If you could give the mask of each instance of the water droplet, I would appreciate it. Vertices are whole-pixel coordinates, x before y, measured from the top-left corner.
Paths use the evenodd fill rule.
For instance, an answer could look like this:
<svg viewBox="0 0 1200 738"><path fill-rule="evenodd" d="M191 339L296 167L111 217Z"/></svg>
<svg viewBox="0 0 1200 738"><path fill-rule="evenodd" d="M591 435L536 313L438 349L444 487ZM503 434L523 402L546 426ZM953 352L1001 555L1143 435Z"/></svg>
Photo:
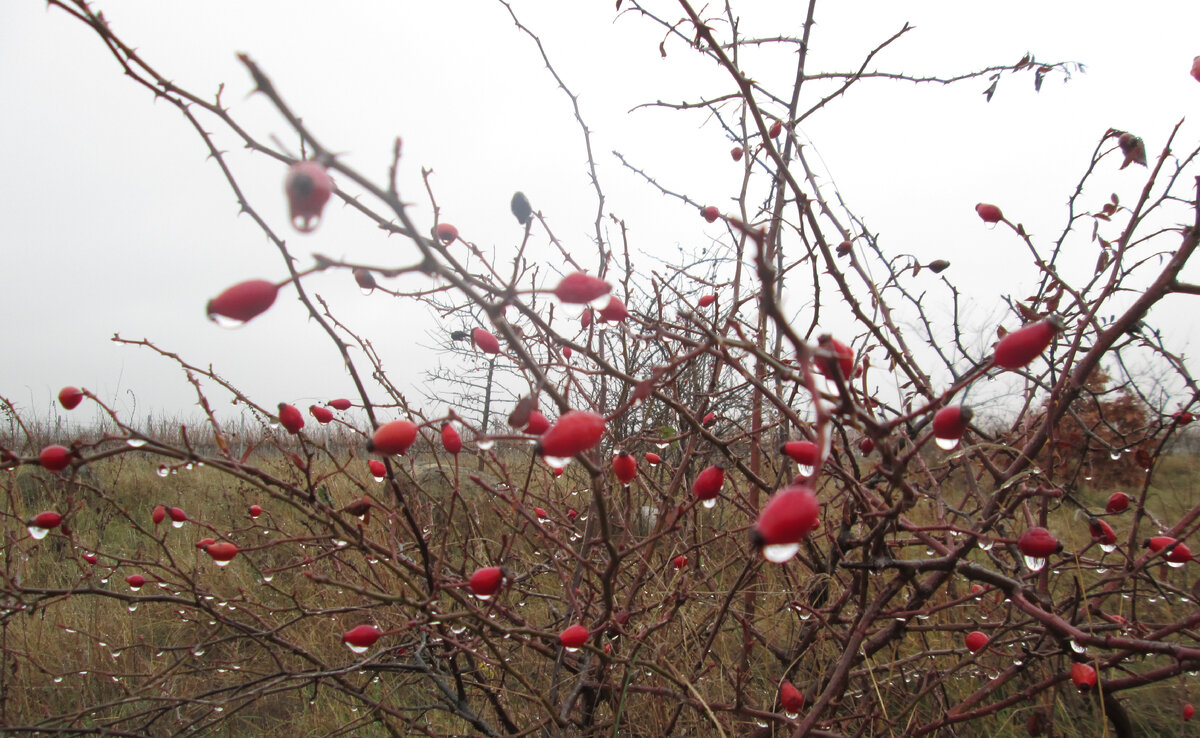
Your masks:
<svg viewBox="0 0 1200 738"><path fill-rule="evenodd" d="M1035 572L1040 571L1046 564L1046 558L1029 556L1023 556L1024 562L1029 570Z"/></svg>
<svg viewBox="0 0 1200 738"><path fill-rule="evenodd" d="M944 450L951 450L957 447L960 442L960 438L946 438L936 437L935 442L938 447Z"/></svg>
<svg viewBox="0 0 1200 738"><path fill-rule="evenodd" d="M798 474L806 477L812 475L814 467L812 465L804 464L798 464L797 466Z"/></svg>
<svg viewBox="0 0 1200 738"><path fill-rule="evenodd" d="M785 717L790 720L794 720L798 718L798 713L786 712L785 710Z"/></svg>
<svg viewBox="0 0 1200 738"><path fill-rule="evenodd" d="M157 470L157 474L160 478L164 478L168 476L170 472L169 468L165 465L160 465Z"/></svg>
<svg viewBox="0 0 1200 738"><path fill-rule="evenodd" d="M110 653L111 658L115 660L115 659L119 658L122 652L118 650Z"/></svg>
<svg viewBox="0 0 1200 738"><path fill-rule="evenodd" d="M183 527L184 523L184 521L178 521L172 520L171 524L173 528L174 528L178 529Z"/></svg>
<svg viewBox="0 0 1200 738"><path fill-rule="evenodd" d="M553 468L564 468L573 461L573 457L559 457L544 455L542 458L547 465Z"/></svg>
<svg viewBox="0 0 1200 738"><path fill-rule="evenodd" d="M1105 574L1110 570L1106 567L1101 567L1096 569L1097 574Z"/></svg>
<svg viewBox="0 0 1200 738"><path fill-rule="evenodd" d="M1180 568L1184 566L1186 562L1167 561L1168 566L1175 568Z"/></svg>
<svg viewBox="0 0 1200 738"><path fill-rule="evenodd" d="M218 326L225 329L235 329L241 327L246 322L215 313L209 313L208 318Z"/></svg>
<svg viewBox="0 0 1200 738"><path fill-rule="evenodd" d="M263 575L262 580L263 584L267 584L271 582L275 576L271 575Z"/></svg>
<svg viewBox="0 0 1200 738"><path fill-rule="evenodd" d="M380 483L384 481L385 477L383 476L373 476L373 478L376 483Z"/></svg>
<svg viewBox="0 0 1200 738"><path fill-rule="evenodd" d="M478 600L485 601L490 600L493 596L490 594L478 594L478 593L474 595Z"/></svg>
<svg viewBox="0 0 1200 738"><path fill-rule="evenodd" d="M57 684L57 683L61 683L63 681L63 677L61 676L57 676L53 678L53 682Z"/></svg>
<svg viewBox="0 0 1200 738"><path fill-rule="evenodd" d="M371 295L374 291L375 287L365 288L360 288L360 293L365 296Z"/></svg>
<svg viewBox="0 0 1200 738"><path fill-rule="evenodd" d="M565 651L571 653L578 652L580 649L577 647L565 647Z"/></svg>
<svg viewBox="0 0 1200 738"><path fill-rule="evenodd" d="M717 503L717 498L712 498L706 499L701 502L702 506L707 509L711 509L715 507Z"/></svg>
<svg viewBox="0 0 1200 738"><path fill-rule="evenodd" d="M201 649L197 649L192 652L193 656L198 658L204 655L205 651L205 650Z"/></svg>
<svg viewBox="0 0 1200 738"><path fill-rule="evenodd" d="M789 560L795 556L799 550L800 545L797 541L793 543L769 545L762 548L762 554L765 559L773 563L783 563Z"/></svg>
<svg viewBox="0 0 1200 738"><path fill-rule="evenodd" d="M981 550L986 551L991 551L995 544L994 540L988 539L979 539L978 546Z"/></svg>
<svg viewBox="0 0 1200 738"><path fill-rule="evenodd" d="M481 438L476 441L477 448L481 451L490 451L495 445L495 440L488 438Z"/></svg>
<svg viewBox="0 0 1200 738"><path fill-rule="evenodd" d="M665 449L668 447L669 443L665 442L660 442L655 444L656 447L660 450Z"/></svg>
<svg viewBox="0 0 1200 738"><path fill-rule="evenodd" d="M31 537L36 540L40 540L46 537L49 533L49 529L31 525L27 529Z"/></svg>
<svg viewBox="0 0 1200 738"><path fill-rule="evenodd" d="M346 643L347 647L353 652L357 654L363 654L368 650L369 646L357 646L352 644Z"/></svg>
<svg viewBox="0 0 1200 738"><path fill-rule="evenodd" d="M133 448L138 448L142 447L146 444L146 440L135 438L131 438L126 441L127 445Z"/></svg>
<svg viewBox="0 0 1200 738"><path fill-rule="evenodd" d="M1069 640L1069 645L1072 650L1077 653L1082 654L1086 652L1086 648L1073 640Z"/></svg>
<svg viewBox="0 0 1200 738"><path fill-rule="evenodd" d="M1121 455L1121 451L1114 450L1110 455L1110 460L1116 461L1120 459Z"/></svg>
<svg viewBox="0 0 1200 738"><path fill-rule="evenodd" d="M193 468L193 464L189 462L185 465L185 469L188 470L192 470Z"/></svg>
<svg viewBox="0 0 1200 738"><path fill-rule="evenodd" d="M1114 552L1117 546L1114 544L1100 544L1100 549L1106 553Z"/></svg>

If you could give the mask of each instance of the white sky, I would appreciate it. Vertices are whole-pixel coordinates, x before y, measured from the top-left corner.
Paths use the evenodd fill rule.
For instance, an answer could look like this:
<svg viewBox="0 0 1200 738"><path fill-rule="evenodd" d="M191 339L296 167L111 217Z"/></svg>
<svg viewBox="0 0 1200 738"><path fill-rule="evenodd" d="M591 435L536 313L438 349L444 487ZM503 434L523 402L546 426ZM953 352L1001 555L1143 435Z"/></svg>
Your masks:
<svg viewBox="0 0 1200 738"><path fill-rule="evenodd" d="M196 398L178 368L144 349L113 345L110 336L144 339L218 371L268 408L281 400L306 405L353 393L336 351L289 294L241 331L224 331L205 320L204 303L227 286L248 278L283 278L281 258L248 217L239 217L233 195L183 116L125 77L93 32L39 0L11 0L0 7L0 249L0 313L5 319L0 392L34 413L49 413L61 385L85 386L125 411L192 417ZM1088 69L1065 86L1056 72L1035 95L1030 74L1003 79L992 103L984 103L982 79L947 88L867 81L802 126L851 207L877 232L886 251L952 260L954 279L980 306L973 318L984 323L1002 294L1024 295L1036 275L1016 268L1024 252L1010 233L983 229L972 207L992 201L1037 236L1055 235L1065 222L1063 206L1099 137L1111 126L1141 134L1153 158L1176 121L1188 115L1177 150L1196 145L1200 87L1187 73L1199 48L1200 4L1184 2L918 2L825 0L819 4L808 71L851 71L865 53L908 21L917 28L871 63L872 69L944 76L1017 59L1030 50L1042 61L1082 61ZM242 124L263 140L274 134L295 150L295 140L262 96L246 97L251 85L235 54L249 52L320 139L361 171L383 182L394 136L404 138L401 190L419 224L432 222L419 171L430 167L443 217L474 241L506 253L521 236L507 202L519 188L549 217L559 238L587 252L595 209L579 128L532 44L494 0L427 2L98 2L117 34L167 77L196 94L212 96L224 81L224 100ZM610 152L615 149L670 188L722 206L738 191L742 169L727 155L732 144L703 112L627 111L642 102L691 100L732 91L728 77L676 39L659 56L660 27L629 13L614 21L613 1L513 0L522 22L539 33L560 75L581 98L610 211L627 220L634 249L666 259L723 235L689 208L659 196L621 168ZM316 234L304 237L287 228L281 166L240 152L233 140L209 120L252 201L302 258L314 252L387 266L410 263L412 251L334 204ZM374 341L401 387L432 363L431 321L408 305L377 295L364 299L346 274L331 272L305 282ZM799 35L804 3L738 2L743 35ZM785 95L795 57L778 52L746 59L747 73ZM1196 338L1181 297L1172 297L1161 317L1181 349ZM1102 185L1132 201L1146 177L1140 166L1118 173L1112 164ZM647 3L661 17L679 18L677 3ZM1096 254L1080 246L1079 269L1091 270Z"/></svg>

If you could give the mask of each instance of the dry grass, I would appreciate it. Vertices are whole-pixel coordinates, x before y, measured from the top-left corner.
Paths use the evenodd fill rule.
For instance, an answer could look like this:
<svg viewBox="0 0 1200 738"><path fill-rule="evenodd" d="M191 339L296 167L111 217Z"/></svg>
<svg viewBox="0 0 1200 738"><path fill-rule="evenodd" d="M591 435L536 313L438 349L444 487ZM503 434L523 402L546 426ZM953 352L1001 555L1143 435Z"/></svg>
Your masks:
<svg viewBox="0 0 1200 738"><path fill-rule="evenodd" d="M453 587L424 600L418 548L387 485L372 481L361 459L318 452L305 472L266 445L253 457L260 475L182 464L161 478L159 457L134 451L102 460L71 481L29 466L5 472L8 520L2 563L11 589L25 592L4 616L4 723L32 728L114 728L162 736L190 730L215 735L388 735L371 703L387 706L402 731L466 735L477 731L441 708L429 676L409 669L419 656L449 685L456 669L469 693L477 684L497 693L508 711L530 725L576 686L569 667L555 681L556 635L572 607L594 614L601 609L603 549L589 546L577 593L565 589L582 560L575 557L589 512L589 481L577 467L558 480L521 453L491 460L482 473L465 454L458 469L441 454L423 453L401 465L398 489L421 528L440 579L459 582L478 566L503 561L513 580L496 603L482 606ZM808 694L842 653L840 644L811 629L838 612L809 613L842 597L837 578L807 575L798 567L762 567L749 586L754 602L728 596L747 564L744 528L750 513L731 504L686 512L694 519L650 545L638 512L672 473L667 465L647 472L647 484L608 498L624 565L614 593L617 608L632 606L630 634L611 639L610 685L596 700L596 721L620 735L710 735L713 727L704 710L684 709L664 696L682 688L713 705L733 705L741 679L764 717L726 727L741 736L767 723L784 672ZM896 726L938 718L943 703L962 699L1045 643L1032 643L995 592L972 598L965 579L937 595L927 613L891 613L907 620L906 635L855 671L851 699L879 704ZM1169 682L1120 695L1143 735L1182 735L1178 715L1189 686ZM1195 603L1181 596L1193 578L1187 570L1162 569L1163 592L1122 602L1122 616L1149 624L1177 619ZM1151 493L1156 513L1168 518L1192 506L1194 458L1166 458ZM1099 735L1098 702L1060 689L1052 706L1059 736ZM1023 735L1025 719L1040 703L1015 705L955 734ZM342 632L367 621L389 632L364 663L339 642ZM39 542L29 538L20 520L49 507L70 512L69 527ZM1088 548L1086 527L1066 505L1057 510L1052 524L1072 551ZM227 568L219 568L194 544L201 537L232 539L243 551ZM1114 575L1063 566L1048 579L1052 595ZM1063 662L1052 658L998 688L990 701L1019 691ZM192 520L179 529L149 521L155 504L181 507ZM962 634L977 627L992 635L990 650L972 657L962 645ZM338 510L365 493L377 502L367 523ZM813 641L794 664L780 664L770 652L807 638ZM924 543L895 539L897 559L927 556ZM761 642L742 668L743 621ZM1086 504L1101 508L1108 491L1082 491ZM136 572L150 581L134 594L123 580ZM689 556L688 569L677 573L668 562L679 553ZM902 734L894 728L860 726L866 735ZM468 480L471 473L504 492L498 495ZM726 605L736 614L709 632ZM252 502L267 510L257 521L246 514ZM971 553L981 564L1002 551ZM470 708L487 714L485 701L474 696ZM845 617L869 603L845 602ZM853 719L829 727L854 733ZM549 522L538 521L534 507L545 508ZM101 557L95 566L83 560L90 551Z"/></svg>

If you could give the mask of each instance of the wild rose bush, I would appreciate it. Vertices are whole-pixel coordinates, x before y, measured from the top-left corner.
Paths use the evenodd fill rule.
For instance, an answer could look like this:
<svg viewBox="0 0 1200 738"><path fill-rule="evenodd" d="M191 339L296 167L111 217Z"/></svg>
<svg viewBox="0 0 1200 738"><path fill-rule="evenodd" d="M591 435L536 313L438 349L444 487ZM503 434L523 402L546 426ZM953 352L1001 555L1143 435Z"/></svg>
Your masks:
<svg viewBox="0 0 1200 738"><path fill-rule="evenodd" d="M86 389L63 388L65 410L90 402L108 416L101 433L49 439L10 401L5 445L4 720L9 730L154 735L193 731L285 734L303 716L316 732L382 735L631 734L951 735L961 723L1021 722L1031 735L1098 731L1096 719L1125 736L1145 720L1130 696L1152 684L1175 684L1200 667L1191 542L1200 520L1200 502L1169 497L1154 485L1169 443L1191 419L1192 401L1142 389L1124 367L1150 360L1189 394L1196 389L1178 349L1148 322L1150 309L1171 295L1200 293L1180 276L1200 237L1195 154L1172 130L1157 153L1131 132L1099 130L1061 235L1035 238L1003 204L979 203L978 218L1021 247L1038 286L995 325L946 324L916 280L932 273L957 308L953 265L893 256L818 176L795 128L865 77L862 71L805 76L811 22L801 38L740 38L732 18L684 2L668 17L629 1L616 6L664 32L663 55L702 54L728 72L730 95L678 105L708 109L745 173L727 208L670 190L628 161L647 188L719 230L713 252L659 271L639 270L619 216L605 212L586 125L580 117L599 206L591 252L556 235L524 194L511 196L520 235L470 235L443 221L428 178L431 221L395 183L405 160L398 138L385 182L348 167L264 69L244 55L249 90L272 101L300 152L243 126L223 103L187 91L116 35L89 4L51 1L94 30L133 81L178 110L204 142L240 204L282 256L277 278L243 274L206 306L214 321L253 322L285 295L299 299L341 357L359 395L306 407L244 394L208 364L145 341L121 340L164 355L194 383L207 424L148 435ZM447 335L447 355L469 356L476 369L434 373L458 383L419 407L392 381L365 336L305 286L317 272L342 272L365 290L454 318L465 327ZM296 253L286 228L315 233L330 218L363 218L409 246L407 259L382 267ZM285 227L261 216L213 139L214 128L277 163L292 222ZM1042 80L1071 68L1027 57L960 77L991 95L1002 78ZM755 80L754 49L775 44L798 57L791 89L765 89ZM1086 487L1086 460L1102 453L1138 481L1118 504ZM1095 396L1097 372L1117 377L1135 408L1116 433ZM985 420L964 398L992 383L1017 388L1006 413ZM1065 262L1064 240L1090 229L1097 269L1079 277ZM256 434L236 433L213 409L212 386L262 423ZM1123 194L1092 192L1094 172L1132 166L1138 180ZM402 294L387 290L385 277L422 275L430 289ZM505 258L481 244L499 237L512 242ZM556 255L550 264L528 256L543 246ZM784 290L808 301L789 310Z"/></svg>

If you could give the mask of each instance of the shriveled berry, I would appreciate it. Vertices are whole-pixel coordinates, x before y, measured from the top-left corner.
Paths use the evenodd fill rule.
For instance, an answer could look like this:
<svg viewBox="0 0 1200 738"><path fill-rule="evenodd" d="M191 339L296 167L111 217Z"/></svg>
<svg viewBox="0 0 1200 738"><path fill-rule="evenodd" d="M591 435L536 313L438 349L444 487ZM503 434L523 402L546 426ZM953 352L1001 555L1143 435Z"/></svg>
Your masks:
<svg viewBox="0 0 1200 738"><path fill-rule="evenodd" d="M532 218L532 208L530 202L523 193L518 191L513 196L510 203L510 209L521 225L528 225Z"/></svg>

